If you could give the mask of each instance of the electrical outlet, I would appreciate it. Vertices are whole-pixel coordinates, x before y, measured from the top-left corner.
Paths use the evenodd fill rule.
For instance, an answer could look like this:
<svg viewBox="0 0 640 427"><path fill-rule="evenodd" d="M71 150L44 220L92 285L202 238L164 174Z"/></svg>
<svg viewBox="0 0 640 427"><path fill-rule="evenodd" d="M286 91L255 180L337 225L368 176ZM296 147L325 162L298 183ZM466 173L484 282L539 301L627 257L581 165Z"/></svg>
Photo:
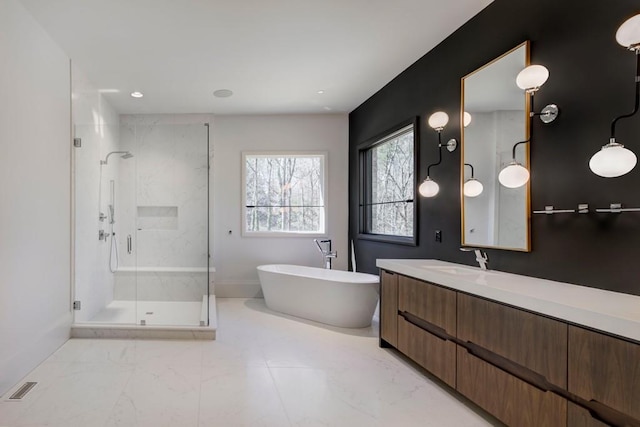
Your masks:
<svg viewBox="0 0 640 427"><path fill-rule="evenodd" d="M442 234L441 230L436 230L435 233L435 241L441 243L442 241Z"/></svg>

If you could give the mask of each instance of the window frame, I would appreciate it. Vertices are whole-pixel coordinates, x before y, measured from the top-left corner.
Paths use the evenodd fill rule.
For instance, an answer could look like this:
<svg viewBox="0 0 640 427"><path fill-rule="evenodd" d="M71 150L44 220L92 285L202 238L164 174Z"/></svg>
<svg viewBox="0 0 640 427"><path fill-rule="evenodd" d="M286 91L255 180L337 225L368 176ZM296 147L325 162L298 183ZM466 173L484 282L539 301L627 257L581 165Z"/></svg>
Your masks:
<svg viewBox="0 0 640 427"><path fill-rule="evenodd" d="M416 117L398 124L368 140L358 145L358 189L359 193L358 202L358 239L413 246L418 246L418 241L419 207L417 194L419 167L419 118ZM413 151L414 159L413 166L414 170L413 189L413 236L378 234L369 232L367 225L370 220L371 214L370 210L371 202L372 177L368 154L372 148L393 138L394 134L409 126L413 127Z"/></svg>
<svg viewBox="0 0 640 427"><path fill-rule="evenodd" d="M327 237L329 234L328 208L329 204L328 199L329 192L328 187L329 155L327 151L286 150L286 151L269 150L267 151L243 151L241 154L241 182L242 186L241 226L241 235L244 237L283 237L298 238L321 237ZM247 157L270 157L274 158L289 157L319 157L321 160L321 177L323 193L323 207L324 211L323 226L324 232L298 232L276 231L251 231L247 230L246 218L247 212L247 176L246 161Z"/></svg>

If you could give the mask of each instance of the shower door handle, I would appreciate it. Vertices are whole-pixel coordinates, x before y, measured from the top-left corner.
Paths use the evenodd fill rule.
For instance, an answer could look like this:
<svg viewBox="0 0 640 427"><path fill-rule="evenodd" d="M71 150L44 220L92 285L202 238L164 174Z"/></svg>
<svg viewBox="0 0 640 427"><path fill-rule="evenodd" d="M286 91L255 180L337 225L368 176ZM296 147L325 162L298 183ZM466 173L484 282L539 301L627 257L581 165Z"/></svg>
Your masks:
<svg viewBox="0 0 640 427"><path fill-rule="evenodd" d="M127 250L128 254L131 254L132 252L132 236L129 234L127 237Z"/></svg>

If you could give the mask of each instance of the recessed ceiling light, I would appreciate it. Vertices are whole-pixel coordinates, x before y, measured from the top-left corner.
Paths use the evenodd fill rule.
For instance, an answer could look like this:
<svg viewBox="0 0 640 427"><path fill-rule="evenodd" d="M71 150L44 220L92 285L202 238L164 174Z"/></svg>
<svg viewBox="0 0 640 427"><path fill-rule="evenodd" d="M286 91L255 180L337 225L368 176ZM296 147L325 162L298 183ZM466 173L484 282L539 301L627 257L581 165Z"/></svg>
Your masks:
<svg viewBox="0 0 640 427"><path fill-rule="evenodd" d="M326 106L322 108L324 108L324 110L329 111L333 110L332 109L331 107Z"/></svg>
<svg viewBox="0 0 640 427"><path fill-rule="evenodd" d="M320 94L324 94L324 90L318 90L317 93Z"/></svg>
<svg viewBox="0 0 640 427"><path fill-rule="evenodd" d="M224 98L229 97L233 95L233 91L232 91L228 89L221 89L213 92L213 93L215 97Z"/></svg>
<svg viewBox="0 0 640 427"><path fill-rule="evenodd" d="M143 93L142 93L138 91L135 91L131 93L130 96L136 98L142 98L144 96Z"/></svg>

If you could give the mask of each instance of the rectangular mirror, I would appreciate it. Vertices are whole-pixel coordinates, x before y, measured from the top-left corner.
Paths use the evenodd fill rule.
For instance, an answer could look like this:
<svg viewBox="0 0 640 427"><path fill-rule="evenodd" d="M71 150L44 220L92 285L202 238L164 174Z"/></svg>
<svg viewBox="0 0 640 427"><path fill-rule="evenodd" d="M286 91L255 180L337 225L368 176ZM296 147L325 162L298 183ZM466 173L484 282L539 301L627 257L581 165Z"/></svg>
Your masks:
<svg viewBox="0 0 640 427"><path fill-rule="evenodd" d="M520 188L507 188L498 182L498 173L511 162L514 143L529 139L529 102L525 92L516 86L516 75L529 64L529 42L527 41L468 75L462 78L461 126L462 134L461 196L462 200L462 245L522 251L530 251L529 211L529 182ZM529 170L529 144L519 144L516 151L516 160Z"/></svg>

